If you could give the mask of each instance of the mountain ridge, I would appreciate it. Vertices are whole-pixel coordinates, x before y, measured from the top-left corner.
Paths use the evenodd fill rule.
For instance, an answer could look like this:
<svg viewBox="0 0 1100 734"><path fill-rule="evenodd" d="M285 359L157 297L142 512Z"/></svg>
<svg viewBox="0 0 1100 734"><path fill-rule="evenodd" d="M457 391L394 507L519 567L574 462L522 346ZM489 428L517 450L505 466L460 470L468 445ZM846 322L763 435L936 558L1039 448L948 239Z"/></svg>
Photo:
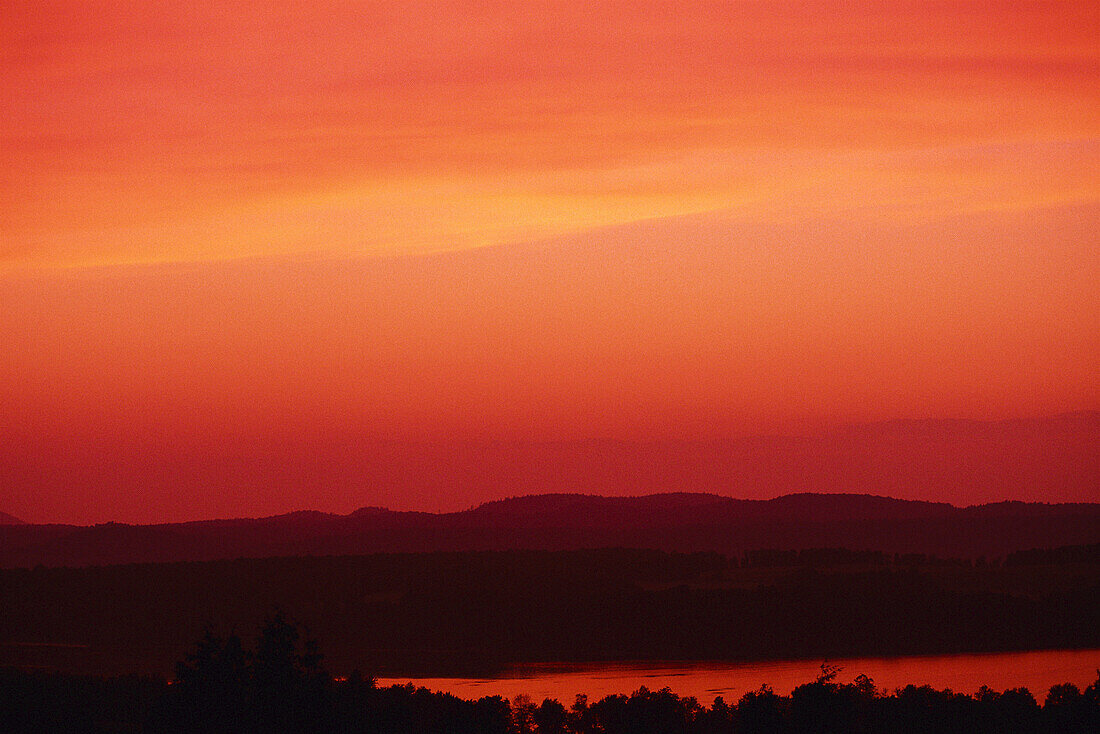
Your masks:
<svg viewBox="0 0 1100 734"><path fill-rule="evenodd" d="M859 493L903 499L975 503L1015 500L1100 501L1100 412L1081 411L1045 417L1003 420L929 419L870 422L770 435L651 439L594 437L563 440L520 439L402 440L347 434L335 428L324 440L340 448L336 459L309 443L283 442L227 447L225 460L193 455L166 445L130 458L139 463L161 453L169 459L149 468L143 484L113 483L81 464L57 469L0 459L1 506L23 519L84 525L109 520L148 524L249 516L262 517L302 510L346 513L364 505L409 512L451 513L517 494L581 493L605 496L640 496L671 492L702 493L757 499L809 492L823 494ZM50 504L36 497L67 495L60 483L102 486L102 501L95 503ZM170 511L134 499L143 496L178 497ZM231 481L222 475L227 461L236 469ZM247 505L234 497L255 497Z"/></svg>
<svg viewBox="0 0 1100 734"><path fill-rule="evenodd" d="M236 523L315 521L372 518L391 516L434 518L492 514L524 514L507 511L511 508L522 508L531 513L555 508L549 502L557 499L570 506L609 507L638 503L663 506L674 500L684 500L680 507L699 507L753 508L794 504L801 501L815 505L848 501L867 506L921 508L930 511L974 513L980 514L999 510L1019 509L1100 508L1100 503L1084 502L1030 502L1018 500L1004 500L965 505L931 500L913 500L866 493L846 492L838 493L796 492L765 499L738 497L707 492L662 492L633 495L607 495L579 492L549 492L526 495L515 495L482 502L462 510L438 512L394 509L375 505L364 506L345 514L308 509L297 510L273 515L213 518L159 523L133 523L114 520L86 525L69 523L29 523L0 512L0 520L7 519L15 522L0 522L4 524L40 527L89 528L112 526L133 527L168 527Z"/></svg>
<svg viewBox="0 0 1100 734"><path fill-rule="evenodd" d="M0 567L103 565L286 556L353 555L372 553L528 549L557 550L616 547L734 554L760 548L793 549L832 547L955 556L999 555L1018 550L1100 542L1100 504L1007 502L958 507L948 504L864 494L797 493L766 500L741 499L714 494L679 492L626 497L559 493L504 498L454 513L407 512L368 507L343 515L304 510L263 518L239 518L153 525L107 523L89 526L25 525L0 527Z"/></svg>

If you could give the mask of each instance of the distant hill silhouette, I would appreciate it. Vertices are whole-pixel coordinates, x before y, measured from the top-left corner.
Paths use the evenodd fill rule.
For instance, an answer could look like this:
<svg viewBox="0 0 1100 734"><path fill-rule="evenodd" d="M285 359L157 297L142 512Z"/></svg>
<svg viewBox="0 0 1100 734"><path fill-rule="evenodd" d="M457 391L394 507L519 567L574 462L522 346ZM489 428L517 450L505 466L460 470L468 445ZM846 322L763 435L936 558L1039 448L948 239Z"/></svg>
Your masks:
<svg viewBox="0 0 1100 734"><path fill-rule="evenodd" d="M297 508L349 512L357 503L398 509L452 512L508 496L568 493L623 497L679 492L762 499L807 492L822 494L855 493L907 499L945 501L963 505L1010 500L1061 502L1100 502L1100 411L1028 419L993 421L953 420L888 421L814 430L798 435L636 440L605 438L556 440L490 439L393 440L340 430L300 439L252 440L191 450L164 437L133 451L114 444L19 448L0 440L0 507L21 517L60 518L80 525L109 519L150 524L208 518L271 515ZM101 500L92 504L85 492L70 493L65 485L85 488ZM173 514L190 505L196 514ZM148 508L133 498L149 495ZM241 504L250 496L263 504ZM125 518L100 512L128 512Z"/></svg>
<svg viewBox="0 0 1100 734"><path fill-rule="evenodd" d="M212 560L228 558L404 552L530 549L561 550L606 547L733 553L762 548L789 549L831 547L968 557L1001 555L1022 549L1100 543L1100 504L1053 504L1006 502L961 508L946 504L855 494L794 494L770 500L739 500L711 494L675 493L630 497L560 494L528 496L490 502L462 512L437 514L364 508L346 516L306 511L271 517L139 526L111 523L88 527L60 525L19 525L0 527L0 567L109 565L123 563Z"/></svg>
<svg viewBox="0 0 1100 734"><path fill-rule="evenodd" d="M0 525L20 525L25 524L23 521L11 515L1 512L0 513Z"/></svg>

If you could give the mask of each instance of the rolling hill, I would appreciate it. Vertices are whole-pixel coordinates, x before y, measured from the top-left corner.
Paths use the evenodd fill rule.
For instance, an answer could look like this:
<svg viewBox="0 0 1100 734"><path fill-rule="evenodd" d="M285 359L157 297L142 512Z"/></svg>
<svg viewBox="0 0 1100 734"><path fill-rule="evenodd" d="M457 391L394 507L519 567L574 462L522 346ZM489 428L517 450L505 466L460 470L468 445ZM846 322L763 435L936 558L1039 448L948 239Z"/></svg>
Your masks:
<svg viewBox="0 0 1100 734"><path fill-rule="evenodd" d="M526 496L490 502L460 513L401 512L372 507L341 515L305 511L264 518L220 520L156 525L101 524L92 526L24 525L0 527L0 567L99 565L291 556L346 555L382 552L466 551L521 549L562 550L611 547L647 548L670 551L714 551L731 554L762 548L793 549L832 547L969 557L1002 555L1016 550L1100 542L1100 503L1053 504L1008 502L965 507L858 494L793 494L769 500L745 500L700 493L672 493L630 497L560 494Z"/></svg>

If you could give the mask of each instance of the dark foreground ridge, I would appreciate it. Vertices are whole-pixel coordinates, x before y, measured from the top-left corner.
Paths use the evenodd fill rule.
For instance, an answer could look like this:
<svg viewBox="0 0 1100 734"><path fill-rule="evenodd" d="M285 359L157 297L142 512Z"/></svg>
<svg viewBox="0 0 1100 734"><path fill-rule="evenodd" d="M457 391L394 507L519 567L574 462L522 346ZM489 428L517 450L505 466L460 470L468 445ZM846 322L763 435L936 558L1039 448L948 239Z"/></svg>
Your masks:
<svg viewBox="0 0 1100 734"><path fill-rule="evenodd" d="M813 659L1034 650L1100 648L1100 545L1020 552L995 561L948 559L835 549L751 552L734 558L712 553L679 554L648 550L522 551L285 558L81 568L8 569L0 571L0 665L94 674L166 674L208 624L225 629L254 629L274 607L282 609L326 642L331 669L343 675L358 667L380 675L431 677L439 675L492 676L515 664L544 662Z"/></svg>
<svg viewBox="0 0 1100 734"><path fill-rule="evenodd" d="M316 642L304 641L300 629L278 616L268 620L251 648L238 636L221 637L208 633L177 667L173 678L86 678L0 670L0 729L11 734L50 732L61 734L215 733L314 734L434 734L438 732L501 734L792 734L812 733L912 734L960 732L1082 734L1100 731L1100 677L1083 691L1068 683L1052 686L1040 704L1026 687L998 692L983 687L975 696L912 686L890 692L876 689L873 681L861 675L851 683L837 682L838 670L822 663L820 675L783 697L764 687L728 703L718 696L712 703L677 696L669 690L638 689L631 695L611 695L593 703L580 695L568 707L553 698L537 703L521 695L510 702L498 696L469 701L409 685L379 689L372 678L358 673L339 679L326 672Z"/></svg>
<svg viewBox="0 0 1100 734"><path fill-rule="evenodd" d="M621 547L687 552L708 551L731 554L762 548L794 550L827 547L959 557L1000 556L1024 549L1100 543L1100 503L1055 504L1007 502L965 507L860 494L793 494L769 500L741 500L712 494L673 493L631 497L610 497L576 494L535 495L490 502L464 512L436 514L365 508L344 516L304 511L266 518L149 525L103 524L89 527L61 525L0 525L0 567L77 566L295 556L356 555L368 553L508 550L517 549L562 550Z"/></svg>

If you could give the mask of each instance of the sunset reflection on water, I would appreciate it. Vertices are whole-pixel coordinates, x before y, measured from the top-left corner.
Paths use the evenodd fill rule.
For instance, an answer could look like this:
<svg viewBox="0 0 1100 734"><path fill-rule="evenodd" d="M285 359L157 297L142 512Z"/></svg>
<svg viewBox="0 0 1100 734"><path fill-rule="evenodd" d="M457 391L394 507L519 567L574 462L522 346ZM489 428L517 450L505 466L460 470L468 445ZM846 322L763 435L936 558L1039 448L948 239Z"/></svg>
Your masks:
<svg viewBox="0 0 1100 734"><path fill-rule="evenodd" d="M408 683L470 699L498 695L511 699L522 693L537 701L550 697L569 704L580 692L595 700L611 694L629 694L643 686L655 691L667 686L680 696L693 696L707 704L719 695L730 702L766 683L778 693L787 694L796 686L813 680L819 673L822 660L804 660L743 663L689 662L600 663L591 665L539 664L521 666L498 678L379 678L379 686ZM862 673L873 679L877 689L889 691L912 684L973 694L983 685L998 691L1018 687L1027 687L1041 703L1050 686L1068 681L1083 688L1095 680L1100 663L1100 650L1079 650L882 658L857 658L828 661L841 669L836 680L846 684Z"/></svg>

